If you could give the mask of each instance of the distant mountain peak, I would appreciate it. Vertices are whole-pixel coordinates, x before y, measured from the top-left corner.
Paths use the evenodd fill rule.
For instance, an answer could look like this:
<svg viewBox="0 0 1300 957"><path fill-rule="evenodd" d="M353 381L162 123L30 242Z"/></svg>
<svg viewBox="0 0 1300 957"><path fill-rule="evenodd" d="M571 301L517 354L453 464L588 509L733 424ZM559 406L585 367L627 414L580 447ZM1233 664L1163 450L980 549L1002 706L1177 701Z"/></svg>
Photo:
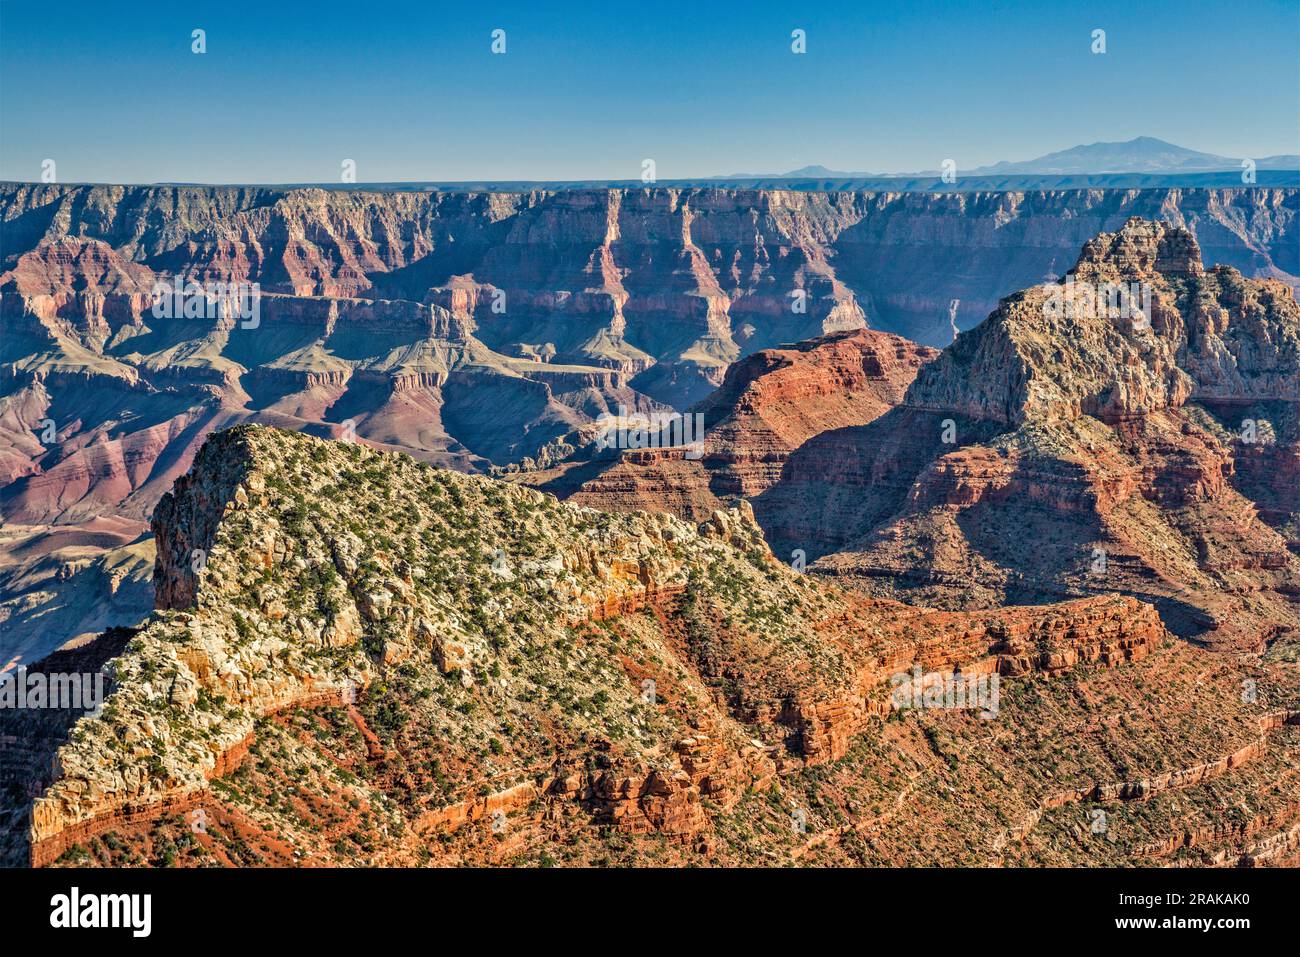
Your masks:
<svg viewBox="0 0 1300 957"><path fill-rule="evenodd" d="M1146 135L1123 141L1101 141L1079 145L1023 161L1003 160L990 165L960 170L963 176L990 175L1047 175L1170 174L1234 170L1240 170L1243 159L1193 150L1156 137ZM912 173L877 174L836 170L814 163L782 174L734 174L733 179L753 178L790 179L856 179L877 177L937 175L936 169ZM1253 157L1259 169L1300 169L1300 155L1280 154L1275 156Z"/></svg>
<svg viewBox="0 0 1300 957"><path fill-rule="evenodd" d="M783 174L788 177L839 177L857 175L862 175L833 170L823 165L809 165Z"/></svg>
<svg viewBox="0 0 1300 957"><path fill-rule="evenodd" d="M1126 141L1100 141L1046 154L1031 160L1014 162L1003 161L992 165L965 171L967 175L1015 173L1045 175L1124 173L1163 173L1238 169L1242 159L1193 150L1152 136L1140 136ZM1276 166L1275 161L1285 161L1288 157L1270 157L1258 160Z"/></svg>

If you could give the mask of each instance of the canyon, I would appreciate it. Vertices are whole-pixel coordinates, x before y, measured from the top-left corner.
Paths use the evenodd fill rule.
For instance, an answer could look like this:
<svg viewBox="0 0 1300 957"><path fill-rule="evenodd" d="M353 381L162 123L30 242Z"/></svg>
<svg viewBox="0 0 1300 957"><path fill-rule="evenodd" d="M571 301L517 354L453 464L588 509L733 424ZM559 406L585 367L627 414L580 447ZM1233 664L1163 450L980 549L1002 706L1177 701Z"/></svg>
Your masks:
<svg viewBox="0 0 1300 957"><path fill-rule="evenodd" d="M103 673L112 692L102 711L0 709L0 860L37 866L734 865L1286 865L1300 862L1300 334L1295 189L1155 190L932 195L712 189L473 193L4 185L0 301L0 649L8 668ZM613 448L601 437L612 415L677 411L703 417L701 448ZM155 284L177 281L258 286L255 314L155 314ZM927 698L924 675L997 689L991 710ZM1122 288L1120 312L1097 310L1100 288Z"/></svg>
<svg viewBox="0 0 1300 957"><path fill-rule="evenodd" d="M148 517L210 432L245 420L363 442L468 472L515 469L542 473L587 452L597 420L620 410L653 414L708 401L736 363L767 349L866 327L939 347L995 309L1000 298L1064 269L1088 239L1136 214L1190 229L1208 260L1296 286L1300 270L1296 188L1059 190L944 193L672 188L437 192L206 187L37 185L0 183L0 514L8 536L0 545L0 621L7 622L0 660L30 660L102 626L135 623L149 608L136 570L149 559ZM257 324L234 316L155 316L154 287L178 281L259 288ZM1285 499L1285 475L1262 448L1249 469ZM85 564L102 562L93 600L67 593ZM717 495L749 488L738 474L718 483Z"/></svg>

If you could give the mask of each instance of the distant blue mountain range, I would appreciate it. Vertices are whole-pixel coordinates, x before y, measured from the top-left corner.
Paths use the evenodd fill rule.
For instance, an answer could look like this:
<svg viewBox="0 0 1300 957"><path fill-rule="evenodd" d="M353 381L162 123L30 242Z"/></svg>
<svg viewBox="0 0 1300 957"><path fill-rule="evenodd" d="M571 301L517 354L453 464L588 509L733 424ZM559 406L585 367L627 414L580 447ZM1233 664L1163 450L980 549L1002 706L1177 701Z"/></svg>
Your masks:
<svg viewBox="0 0 1300 957"><path fill-rule="evenodd" d="M1077 146L1025 161L1002 161L992 165L957 171L959 176L999 176L1012 174L1042 176L1094 176L1116 174L1135 174L1152 175L1201 172L1240 171L1244 157L1235 158L1193 150L1152 137L1138 137L1125 142L1102 142ZM911 178L939 175L939 169L897 174L837 171L817 164L781 174L735 174L717 179L735 180L788 178L793 179L876 179L896 176ZM1267 157L1252 157L1258 170L1300 170L1300 154L1281 154Z"/></svg>
<svg viewBox="0 0 1300 957"><path fill-rule="evenodd" d="M676 188L717 187L826 191L947 192L1056 190L1095 188L1229 188L1253 185L1263 187L1300 187L1300 154L1286 154L1254 158L1253 183L1244 176L1243 159L1195 151L1151 137L1139 137L1130 141L1082 145L1027 161L1005 162L955 172L955 177L945 180L938 169L909 173L880 173L837 171L818 164L773 174L738 173L726 176L665 180L649 183L637 180L524 181L520 180L418 181L345 184L335 183L221 184L235 186L314 187L333 190L419 191L497 191L560 190L606 188L641 189L651 185ZM218 184L164 183L170 186Z"/></svg>

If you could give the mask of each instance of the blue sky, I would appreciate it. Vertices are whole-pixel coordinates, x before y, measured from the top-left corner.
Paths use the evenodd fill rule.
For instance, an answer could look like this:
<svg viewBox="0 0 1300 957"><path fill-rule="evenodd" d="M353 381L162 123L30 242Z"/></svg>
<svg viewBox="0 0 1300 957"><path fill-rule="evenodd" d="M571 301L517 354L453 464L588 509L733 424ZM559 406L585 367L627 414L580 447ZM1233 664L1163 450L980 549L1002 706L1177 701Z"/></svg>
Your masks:
<svg viewBox="0 0 1300 957"><path fill-rule="evenodd" d="M1150 135L1203 151L1243 157L1300 152L1300 1L1035 3L694 3L386 3L108 3L0 1L0 179L39 180L42 159L53 158L62 182L338 182L343 159L356 160L358 182L414 180L638 178L643 158L654 158L659 179L787 170L810 164L880 173L932 169L951 156L962 170L1004 159L1025 159L1082 143ZM191 53L191 30L206 30L207 53ZM506 30L506 54L491 53L491 30ZM1092 54L1090 33L1106 29L1106 54ZM807 53L792 54L790 33L806 30Z"/></svg>

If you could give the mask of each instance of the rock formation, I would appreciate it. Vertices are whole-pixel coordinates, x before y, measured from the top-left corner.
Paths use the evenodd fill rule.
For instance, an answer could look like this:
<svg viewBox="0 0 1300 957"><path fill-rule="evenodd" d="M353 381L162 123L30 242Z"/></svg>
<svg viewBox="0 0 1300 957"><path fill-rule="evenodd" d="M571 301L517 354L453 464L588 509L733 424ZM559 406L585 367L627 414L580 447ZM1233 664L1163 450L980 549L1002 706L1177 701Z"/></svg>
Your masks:
<svg viewBox="0 0 1300 957"><path fill-rule="evenodd" d="M1300 560L1294 547L1296 520L1296 410L1300 400L1300 311L1290 288L1273 280L1248 280L1232 267L1205 268L1189 233L1136 219L1089 242L1064 284L1038 286L1006 299L995 313L923 368L900 406L866 426L819 436L793 454L781 482L755 504L774 542L824 556L815 567L857 577L869 591L961 607L1119 591L1156 603L1169 626L1182 635L1256 651L1297 631ZM1150 301L1095 309L1094 290L1124 288Z"/></svg>
<svg viewBox="0 0 1300 957"><path fill-rule="evenodd" d="M1240 769L1277 774L1295 753L1277 745L1288 720L1265 721L1296 688L1261 672L1257 704L1238 693L1243 672L1170 638L1152 607L1114 595L1039 607L949 613L865 598L789 568L771 557L748 507L719 511L697 526L665 513L604 514L506 483L432 468L403 455L243 425L212 436L156 513L158 611L141 629L114 632L45 666L104 668L113 691L98 715L0 711L0 731L24 742L23 751L0 750L0 770L41 782L30 806L6 790L8 824L27 841L7 848L39 864L674 863L1086 861L1092 850L1047 818L1052 795L1071 787L1100 802L1128 793L1114 782L1160 779L1164 793L1196 794L1208 779L1250 789ZM1198 854L1287 853L1289 786L1265 812L1271 825L1198 837ZM1134 828L1123 847L1179 844L1174 831L1118 809L1113 818ZM942 695L955 680L999 679L1002 692L974 710ZM1222 773L1175 773L1231 752ZM1194 812L1175 822L1199 830ZM1194 681L1200 706L1186 706Z"/></svg>
<svg viewBox="0 0 1300 957"><path fill-rule="evenodd" d="M705 426L701 448L671 447L595 452L591 445L549 470L523 474L519 480L577 503L604 509L666 509L686 518L700 521L734 497L755 498L778 482L790 454L811 438L828 431L867 424L897 404L922 365L939 353L896 336L867 330L835 334L776 349L764 350L730 366L721 388L691 410Z"/></svg>

